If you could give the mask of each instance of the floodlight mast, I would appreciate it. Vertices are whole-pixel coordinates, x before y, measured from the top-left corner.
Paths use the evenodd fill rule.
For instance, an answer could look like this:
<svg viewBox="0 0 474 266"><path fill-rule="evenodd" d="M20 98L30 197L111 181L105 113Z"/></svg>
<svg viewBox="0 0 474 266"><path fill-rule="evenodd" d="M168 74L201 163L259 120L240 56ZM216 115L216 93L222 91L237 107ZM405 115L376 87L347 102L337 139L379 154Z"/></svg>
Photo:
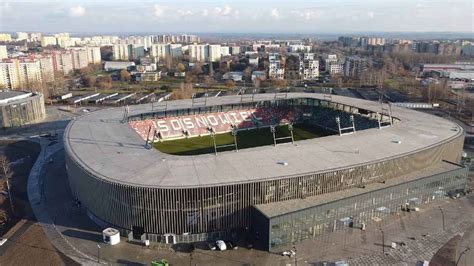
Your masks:
<svg viewBox="0 0 474 266"><path fill-rule="evenodd" d="M274 142L274 146L276 147L276 143L275 132L275 127L276 126L272 125L270 127L271 134L272 132Z"/></svg>

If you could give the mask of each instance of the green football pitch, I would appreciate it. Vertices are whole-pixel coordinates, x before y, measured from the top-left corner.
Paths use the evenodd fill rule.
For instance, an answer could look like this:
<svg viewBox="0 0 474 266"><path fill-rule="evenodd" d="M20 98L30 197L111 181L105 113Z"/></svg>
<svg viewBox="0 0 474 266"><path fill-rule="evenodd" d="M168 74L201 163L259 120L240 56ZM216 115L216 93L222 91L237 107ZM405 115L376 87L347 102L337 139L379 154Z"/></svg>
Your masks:
<svg viewBox="0 0 474 266"><path fill-rule="evenodd" d="M175 155L196 155L210 153L214 153L213 139L209 134L208 136L196 137L160 142L156 142L153 146L162 152ZM238 149L242 149L267 145L273 145L273 137L269 127L257 129L239 131L237 135L237 143ZM333 134L318 127L303 124L293 125L294 141L316 138ZM234 136L230 133L216 134L216 144L217 146L234 144ZM277 126L275 134L276 138L292 136L291 135L287 125ZM234 150L234 146L230 147L218 148L218 152L229 150ZM291 142L291 139L286 139L282 140L277 140L277 144L287 142Z"/></svg>

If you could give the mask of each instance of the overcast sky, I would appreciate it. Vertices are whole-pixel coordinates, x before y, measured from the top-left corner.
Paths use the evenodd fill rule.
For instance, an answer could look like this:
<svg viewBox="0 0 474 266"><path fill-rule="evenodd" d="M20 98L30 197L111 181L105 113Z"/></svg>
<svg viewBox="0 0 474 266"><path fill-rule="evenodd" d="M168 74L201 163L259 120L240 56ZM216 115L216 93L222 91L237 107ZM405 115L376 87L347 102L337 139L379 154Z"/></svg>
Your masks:
<svg viewBox="0 0 474 266"><path fill-rule="evenodd" d="M181 32L262 33L310 33L365 32L437 32L441 31L458 32L473 32L474 24L474 0L303 0L273 0L253 1L249 0L229 1L208 0L204 1L182 0L166 1L132 0L88 0L84 1L70 0L0 0L0 31L24 31L94 33L105 32Z"/></svg>

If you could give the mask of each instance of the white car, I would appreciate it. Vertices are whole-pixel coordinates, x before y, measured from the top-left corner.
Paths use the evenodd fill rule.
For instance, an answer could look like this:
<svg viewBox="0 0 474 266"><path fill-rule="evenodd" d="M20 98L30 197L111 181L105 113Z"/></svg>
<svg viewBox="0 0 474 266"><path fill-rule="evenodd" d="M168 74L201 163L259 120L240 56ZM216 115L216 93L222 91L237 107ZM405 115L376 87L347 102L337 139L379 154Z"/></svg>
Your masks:
<svg viewBox="0 0 474 266"><path fill-rule="evenodd" d="M217 240L216 243L217 249L221 251L226 250L227 248L225 242L221 240Z"/></svg>
<svg viewBox="0 0 474 266"><path fill-rule="evenodd" d="M5 238L0 238L0 246L2 246L6 243L7 239Z"/></svg>
<svg viewBox="0 0 474 266"><path fill-rule="evenodd" d="M288 251L286 251L282 252L283 257L284 256L292 257L297 254L294 252L296 251L290 250Z"/></svg>

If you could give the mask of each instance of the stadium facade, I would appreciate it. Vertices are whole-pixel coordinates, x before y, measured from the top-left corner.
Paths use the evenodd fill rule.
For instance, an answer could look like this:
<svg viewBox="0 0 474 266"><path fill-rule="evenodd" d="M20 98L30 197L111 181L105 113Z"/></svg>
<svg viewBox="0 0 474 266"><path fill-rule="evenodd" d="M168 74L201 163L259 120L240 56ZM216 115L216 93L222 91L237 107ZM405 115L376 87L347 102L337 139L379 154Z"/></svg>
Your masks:
<svg viewBox="0 0 474 266"><path fill-rule="evenodd" d="M452 122L430 115L396 107L388 108L379 103L344 97L329 97L320 94L290 93L255 95L251 97L231 96L212 98L198 105L191 100L170 101L165 104L132 106L124 113L124 108L114 108L90 113L71 122L65 133L66 163L71 190L93 219L104 226L113 226L130 237L168 243L201 241L232 236L240 232L252 232L264 248L274 251L281 250L296 242L341 228L340 223L356 226L379 219L393 213L444 197L451 193L465 190L467 170L456 164L460 161L464 137L463 129ZM266 127L276 123L291 123L300 121L313 123L342 134L281 145L256 147L243 150L192 156L177 156L163 153L148 146L149 133L156 141L209 134L211 125L226 132L236 128L243 130L254 127ZM207 117L207 131L188 121ZM232 112L241 113L238 126L230 117ZM218 124L212 125L210 116L215 117ZM351 129L344 135L341 129Z"/></svg>
<svg viewBox="0 0 474 266"><path fill-rule="evenodd" d="M42 121L46 115L43 95L39 93L16 91L0 91L0 127L4 128L21 126Z"/></svg>

